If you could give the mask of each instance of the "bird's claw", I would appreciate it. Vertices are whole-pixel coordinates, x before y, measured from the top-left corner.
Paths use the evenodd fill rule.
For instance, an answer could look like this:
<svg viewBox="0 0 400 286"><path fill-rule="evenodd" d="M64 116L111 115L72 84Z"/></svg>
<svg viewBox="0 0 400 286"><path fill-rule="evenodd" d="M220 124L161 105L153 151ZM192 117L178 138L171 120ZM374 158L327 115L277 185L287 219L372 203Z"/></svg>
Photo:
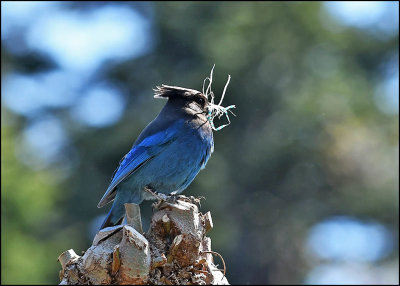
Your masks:
<svg viewBox="0 0 400 286"><path fill-rule="evenodd" d="M176 195L176 200L181 200L190 203L195 204L199 209L201 206L201 199L205 199L206 198L202 196L198 197L191 196L187 197L183 195Z"/></svg>
<svg viewBox="0 0 400 286"><path fill-rule="evenodd" d="M159 193L149 188L145 188L145 191L149 192L152 195L157 199L157 202L153 203L152 207L158 209L164 204L168 205L172 205L177 204L177 201L183 201L194 204L199 208L201 207L200 200L206 198L202 196L196 198L192 196L188 197L184 196L185 195L172 194L166 195L162 193Z"/></svg>

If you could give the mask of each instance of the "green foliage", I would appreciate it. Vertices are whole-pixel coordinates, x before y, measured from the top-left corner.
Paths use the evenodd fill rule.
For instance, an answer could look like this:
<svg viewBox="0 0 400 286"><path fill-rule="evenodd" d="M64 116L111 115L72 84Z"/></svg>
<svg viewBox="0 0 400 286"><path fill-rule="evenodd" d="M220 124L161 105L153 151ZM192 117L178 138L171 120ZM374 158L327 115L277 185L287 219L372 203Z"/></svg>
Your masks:
<svg viewBox="0 0 400 286"><path fill-rule="evenodd" d="M2 236L2 272L7 274L2 277L2 284L19 283L23 284L29 281L33 283L45 283L52 271L57 269L53 267L49 269L47 262L50 253L49 249L43 241L39 241L35 234L37 234L36 228L46 222L46 218L54 207L55 188L51 181L51 177L48 173L40 172L35 172L19 163L15 157L15 133L10 126L2 125L1 142L2 140L1 153L1 165L2 169L1 178L1 186L2 190L1 194L2 206L1 226Z"/></svg>
<svg viewBox="0 0 400 286"><path fill-rule="evenodd" d="M57 282L57 274L59 270L56 260L56 251L62 252L74 240L67 236L60 236L55 232L51 228L58 216L57 198L61 195L50 171L35 171L21 164L15 157L16 135L12 125L2 124L1 133L1 205L1 234L1 269L4 274L1 282L5 284L45 284L50 282ZM4 109L1 113L8 113Z"/></svg>
<svg viewBox="0 0 400 286"><path fill-rule="evenodd" d="M61 119L66 126L78 161L65 181L55 181L53 169L36 171L24 166L15 158L15 150L23 125L2 124L2 274L2 283L57 283L59 267L55 259L62 251L72 248L84 251L91 243L88 230L95 217L107 211L96 207L120 158L126 153L139 133L161 108L164 102L152 99L152 88L163 83L201 90L202 83L215 62L213 89L218 98L222 91L228 74L232 76L223 105L235 104L237 117L231 117L231 124L215 134L215 150L205 170L200 173L184 194L207 197L201 208L212 212L215 229L210 233L214 249L222 254L227 265L228 280L234 284L244 283L300 284L309 269L309 261L304 251L304 242L310 226L324 218L336 215L354 216L360 219L379 221L395 233L398 229L398 115L385 114L378 109L374 98L378 84L382 79L382 66L398 52L398 34L391 37L379 37L357 29L341 27L324 12L319 2L153 2L155 48L143 57L103 66L100 72L104 78L127 92L127 104L123 118L113 126L98 129L79 125L68 112L69 106L47 111ZM6 54L5 63L8 72L24 63ZM144 203L141 210L145 221L152 215L149 203ZM85 11L91 8L77 2L69 8ZM137 7L138 3L124 2L129 6Z"/></svg>

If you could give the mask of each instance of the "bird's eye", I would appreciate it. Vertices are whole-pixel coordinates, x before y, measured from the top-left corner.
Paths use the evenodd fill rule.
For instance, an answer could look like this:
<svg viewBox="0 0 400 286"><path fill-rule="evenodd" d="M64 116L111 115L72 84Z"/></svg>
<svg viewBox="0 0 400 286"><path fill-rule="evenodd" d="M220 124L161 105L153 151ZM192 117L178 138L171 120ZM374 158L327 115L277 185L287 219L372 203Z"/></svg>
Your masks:
<svg viewBox="0 0 400 286"><path fill-rule="evenodd" d="M195 100L196 102L202 106L203 106L205 102L204 99L205 98L200 97L196 97Z"/></svg>

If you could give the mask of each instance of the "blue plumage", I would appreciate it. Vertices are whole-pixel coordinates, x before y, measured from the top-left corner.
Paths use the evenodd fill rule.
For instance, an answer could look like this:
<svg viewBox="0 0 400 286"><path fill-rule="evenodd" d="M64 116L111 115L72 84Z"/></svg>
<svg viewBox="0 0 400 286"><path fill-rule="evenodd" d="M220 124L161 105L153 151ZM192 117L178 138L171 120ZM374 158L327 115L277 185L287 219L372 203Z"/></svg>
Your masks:
<svg viewBox="0 0 400 286"><path fill-rule="evenodd" d="M206 117L208 102L206 96L200 92L195 90L163 85L156 90L156 98L167 98L168 101L160 113L141 133L131 149L125 156L114 174L110 185L97 206L101 207L114 200L112 207L101 227L102 228L115 225L121 223L124 215L124 203L134 203L139 204L145 199L154 199L152 195L145 191L146 187L153 191L165 194L179 194L191 183L200 170L204 168L214 148L212 129Z"/></svg>

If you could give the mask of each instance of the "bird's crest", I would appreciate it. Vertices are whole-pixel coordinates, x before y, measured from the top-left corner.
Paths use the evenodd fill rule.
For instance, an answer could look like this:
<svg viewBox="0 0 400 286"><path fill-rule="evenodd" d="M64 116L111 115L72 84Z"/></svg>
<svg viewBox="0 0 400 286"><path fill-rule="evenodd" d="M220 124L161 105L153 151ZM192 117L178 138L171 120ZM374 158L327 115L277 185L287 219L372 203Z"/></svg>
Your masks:
<svg viewBox="0 0 400 286"><path fill-rule="evenodd" d="M155 93L154 97L157 98L169 98L170 96L177 95L183 95L186 93L195 94L200 92L196 90L185 88L180 87L176 86L171 86L162 84L161 86L156 86L156 89L152 89L156 92Z"/></svg>

